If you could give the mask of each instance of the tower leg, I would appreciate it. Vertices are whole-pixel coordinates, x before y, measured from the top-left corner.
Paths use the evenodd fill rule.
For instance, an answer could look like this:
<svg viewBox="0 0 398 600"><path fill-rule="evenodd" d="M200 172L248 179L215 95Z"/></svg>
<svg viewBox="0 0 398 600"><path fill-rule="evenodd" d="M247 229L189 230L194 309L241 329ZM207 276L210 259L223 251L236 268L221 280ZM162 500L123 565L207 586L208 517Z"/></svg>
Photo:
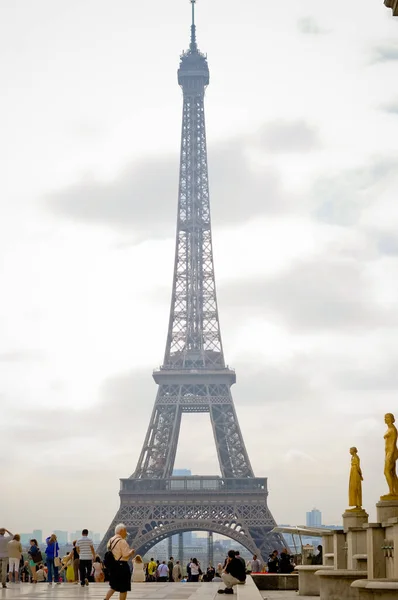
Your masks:
<svg viewBox="0 0 398 600"><path fill-rule="evenodd" d="M180 561L181 568L183 575L184 573L184 565L185 567L184 558L184 549L183 536L183 532L178 533L178 558Z"/></svg>
<svg viewBox="0 0 398 600"><path fill-rule="evenodd" d="M214 566L213 547L213 532L209 531L211 532L208 532L208 565Z"/></svg>

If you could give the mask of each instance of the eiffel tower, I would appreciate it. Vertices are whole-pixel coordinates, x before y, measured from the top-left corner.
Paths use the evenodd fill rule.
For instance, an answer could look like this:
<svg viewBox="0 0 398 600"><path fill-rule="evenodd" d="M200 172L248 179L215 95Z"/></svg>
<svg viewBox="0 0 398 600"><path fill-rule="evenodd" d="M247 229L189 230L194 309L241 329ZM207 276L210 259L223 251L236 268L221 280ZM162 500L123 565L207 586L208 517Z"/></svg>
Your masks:
<svg viewBox="0 0 398 600"><path fill-rule="evenodd" d="M192 0L192 18L190 48L180 58L178 82L183 92L183 108L176 246L171 307L166 347L163 364L153 375L158 391L149 426L135 472L129 479L121 479L120 507L99 549L102 554L117 522L122 522L127 526L129 542L142 556L161 540L185 531L201 530L225 535L244 546L251 552L266 560L270 551L286 545L281 535L270 533L276 523L267 505L267 479L255 477L243 440L231 394L231 387L236 381L235 372L225 365L219 322L213 261L204 106L205 90L209 83L209 70L206 56L199 51L196 40L195 11L196 0ZM209 413L213 430L221 472L221 476L172 477L180 428L182 413Z"/></svg>

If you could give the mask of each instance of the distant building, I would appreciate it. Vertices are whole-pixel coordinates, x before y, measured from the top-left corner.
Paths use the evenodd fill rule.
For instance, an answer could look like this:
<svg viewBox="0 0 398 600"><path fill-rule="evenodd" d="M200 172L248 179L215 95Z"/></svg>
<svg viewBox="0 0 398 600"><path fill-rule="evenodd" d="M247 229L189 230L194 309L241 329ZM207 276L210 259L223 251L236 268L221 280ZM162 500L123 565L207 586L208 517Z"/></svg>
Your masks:
<svg viewBox="0 0 398 600"><path fill-rule="evenodd" d="M54 534L57 536L57 540L59 545L66 545L68 542L68 531L54 530Z"/></svg>
<svg viewBox="0 0 398 600"><path fill-rule="evenodd" d="M32 534L32 538L37 540L37 541L39 545L43 543L43 535L42 530L33 530Z"/></svg>
<svg viewBox="0 0 398 600"><path fill-rule="evenodd" d="M322 525L322 512L315 508L311 511L306 513L306 526L309 527L321 527Z"/></svg>
<svg viewBox="0 0 398 600"><path fill-rule="evenodd" d="M172 473L172 476L174 476L189 477L193 475L192 474L191 470L187 469L174 469Z"/></svg>
<svg viewBox="0 0 398 600"><path fill-rule="evenodd" d="M33 537L31 533L21 533L20 535L20 539L22 546L28 545L31 538Z"/></svg>
<svg viewBox="0 0 398 600"><path fill-rule="evenodd" d="M42 535L42 530L33 530L33 532L25 533L21 533L20 535L21 539L21 543L24 547L24 545L28 546L31 539L36 539L39 545L43 544Z"/></svg>

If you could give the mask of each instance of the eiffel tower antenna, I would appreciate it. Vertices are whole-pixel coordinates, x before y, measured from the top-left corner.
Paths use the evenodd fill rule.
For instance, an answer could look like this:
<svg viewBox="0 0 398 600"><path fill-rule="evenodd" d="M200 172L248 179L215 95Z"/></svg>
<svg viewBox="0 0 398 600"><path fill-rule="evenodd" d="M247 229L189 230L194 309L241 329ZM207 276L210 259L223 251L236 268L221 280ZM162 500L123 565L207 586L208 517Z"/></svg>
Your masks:
<svg viewBox="0 0 398 600"><path fill-rule="evenodd" d="M197 50L196 38L196 34L195 13L195 8L196 0L190 0L192 7L192 14L191 35L191 42L190 47L191 51L193 51Z"/></svg>
<svg viewBox="0 0 398 600"><path fill-rule="evenodd" d="M225 535L242 544L265 561L270 551L283 548L286 544L280 535L270 533L276 524L267 505L267 478L255 477L243 439L233 401L231 387L236 381L236 373L225 364L219 319L214 270L204 100L210 77L207 57L198 50L196 42L195 15L195 0L190 0L192 5L191 41L189 49L181 54L177 80L183 92L183 107L174 272L167 338L163 364L152 374L158 389L149 425L135 471L131 477L121 480L120 508L99 548L100 553L106 551L106 544L116 523L126 523L131 544L142 556L161 540L184 531L200 530ZM221 476L191 477L173 477L173 471L183 413L207 413L211 421Z"/></svg>

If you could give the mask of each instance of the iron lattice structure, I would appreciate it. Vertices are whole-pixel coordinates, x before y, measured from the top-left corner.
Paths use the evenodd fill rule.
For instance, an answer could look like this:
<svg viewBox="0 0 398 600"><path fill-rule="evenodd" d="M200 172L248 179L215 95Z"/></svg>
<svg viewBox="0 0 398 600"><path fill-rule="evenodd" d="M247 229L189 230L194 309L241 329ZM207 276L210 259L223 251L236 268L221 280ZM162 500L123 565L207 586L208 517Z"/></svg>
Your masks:
<svg viewBox="0 0 398 600"><path fill-rule="evenodd" d="M270 551L285 545L283 537L269 532L276 524L267 506L267 480L254 475L241 433L231 394L231 387L236 381L235 372L225 365L219 322L213 259L204 104L205 90L209 83L209 70L206 56L197 49L193 1L190 49L181 55L178 80L183 92L183 106L178 210L173 289L166 347L163 364L152 376L159 387L148 430L135 472L130 478L121 480L121 505L99 549L104 553L106 540L112 535L115 524L122 522L127 525L130 542L141 556L162 539L183 531L202 530L216 532L230 537L265 559ZM210 414L222 477L172 477L183 412L206 412Z"/></svg>

